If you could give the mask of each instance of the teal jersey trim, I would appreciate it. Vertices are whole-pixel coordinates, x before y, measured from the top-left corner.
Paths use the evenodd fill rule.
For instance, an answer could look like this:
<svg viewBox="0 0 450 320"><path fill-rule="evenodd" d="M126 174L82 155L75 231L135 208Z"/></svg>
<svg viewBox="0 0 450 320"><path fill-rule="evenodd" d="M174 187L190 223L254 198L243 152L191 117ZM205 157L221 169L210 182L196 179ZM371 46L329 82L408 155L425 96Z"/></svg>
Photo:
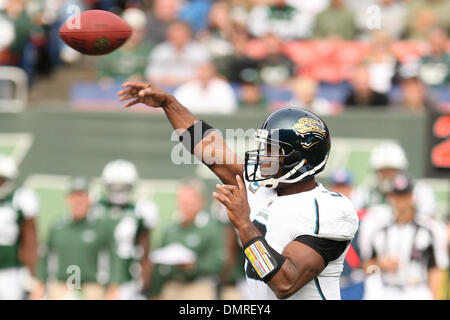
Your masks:
<svg viewBox="0 0 450 320"><path fill-rule="evenodd" d="M319 232L319 227L320 229L319 222L319 208L318 203L316 199L314 199L315 206L316 220L314 234L318 234Z"/></svg>
<svg viewBox="0 0 450 320"><path fill-rule="evenodd" d="M326 299L322 291L317 277L315 279L314 277L314 282L317 289L322 299L322 300L326 300Z"/></svg>

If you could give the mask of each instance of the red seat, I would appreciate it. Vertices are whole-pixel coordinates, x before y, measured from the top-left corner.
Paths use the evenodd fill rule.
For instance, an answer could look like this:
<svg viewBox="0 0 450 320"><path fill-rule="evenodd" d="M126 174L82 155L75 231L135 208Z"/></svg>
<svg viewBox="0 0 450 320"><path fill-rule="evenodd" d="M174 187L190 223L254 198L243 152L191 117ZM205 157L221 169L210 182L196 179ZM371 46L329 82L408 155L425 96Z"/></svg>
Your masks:
<svg viewBox="0 0 450 320"><path fill-rule="evenodd" d="M314 64L320 62L320 58L315 51L315 49L310 41L294 41L286 44L284 48L285 53L292 59L294 63L301 67L303 67Z"/></svg>
<svg viewBox="0 0 450 320"><path fill-rule="evenodd" d="M393 43L391 47L392 51L396 57L400 61L398 62L404 63L409 62L418 58L422 56L426 53L426 46L423 42L403 41L398 41Z"/></svg>
<svg viewBox="0 0 450 320"><path fill-rule="evenodd" d="M369 45L365 43L361 42L353 41L345 41L340 43L338 48L335 53L336 57L336 61L341 64L356 65L360 63L362 59L366 56L369 50Z"/></svg>

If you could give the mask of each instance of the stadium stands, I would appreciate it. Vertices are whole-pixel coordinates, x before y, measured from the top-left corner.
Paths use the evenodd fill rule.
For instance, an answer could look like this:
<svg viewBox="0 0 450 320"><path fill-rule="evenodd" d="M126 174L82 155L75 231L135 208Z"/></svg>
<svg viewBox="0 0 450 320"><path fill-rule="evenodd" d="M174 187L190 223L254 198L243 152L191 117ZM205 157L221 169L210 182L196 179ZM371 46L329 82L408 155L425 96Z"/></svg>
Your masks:
<svg viewBox="0 0 450 320"><path fill-rule="evenodd" d="M450 20L448 16L449 0L160 0L0 0L0 153L11 155L21 167L17 185L35 190L41 201L41 212L37 222L39 243L45 243L50 227L67 210L64 200L69 174L93 177L89 192L96 198L101 197L103 190L98 178L102 165L115 158L127 158L137 165L141 179L135 193L140 197L154 201L162 217L151 236L152 248L158 248L166 229L174 220L176 209L176 190L181 178L194 175L206 182L209 194L217 180L205 167L195 165L176 165L170 158L178 139L171 139L171 128L163 117L161 109L153 109L140 104L125 110L116 95L124 81L150 81L171 93L193 82L212 102L216 97L202 88L218 79L227 88L231 87L236 98L228 114L215 113L213 104L204 119L217 128L255 128L271 112L287 105L308 108L324 117L333 137L330 157L324 172L317 178L325 184L335 169L345 168L352 174L354 190L373 184L375 173L370 166L370 155L375 146L382 142L398 142L404 150L409 163L408 172L421 183L430 184L435 219L450 225L448 169L433 167L432 154L439 147L441 161L448 153L448 130L440 130L440 135L433 135L433 122L447 118L450 111ZM58 36L58 29L76 8L109 10L127 19L135 31L131 41L111 54L103 57L84 56L65 45ZM366 275L360 275L356 282L349 278L342 293L343 298L363 298ZM381 108L359 102L372 99L348 99L362 86L361 95L372 94L382 98ZM198 81L200 66L213 63L218 72L208 76L208 81ZM224 214L208 197L204 209L214 215ZM342 6L339 17L327 24L325 17L334 14L329 6ZM450 276L442 284L441 298L450 298ZM248 141L238 140L236 150L242 156ZM372 15L375 6L382 15L379 26ZM375 206L359 208L360 219ZM357 247L353 242L351 251L359 260ZM182 60L180 52L191 45L195 48L185 52ZM180 31L168 35L175 23ZM200 96L195 93L187 96L194 100ZM357 273L363 270L358 262ZM237 297L246 296L240 291Z"/></svg>

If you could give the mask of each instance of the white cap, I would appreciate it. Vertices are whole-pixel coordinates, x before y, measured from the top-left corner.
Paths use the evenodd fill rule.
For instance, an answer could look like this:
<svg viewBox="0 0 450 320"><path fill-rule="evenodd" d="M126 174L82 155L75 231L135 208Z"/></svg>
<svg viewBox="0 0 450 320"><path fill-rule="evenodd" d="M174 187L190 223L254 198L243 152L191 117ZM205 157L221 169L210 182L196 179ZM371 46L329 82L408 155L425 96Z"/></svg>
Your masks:
<svg viewBox="0 0 450 320"><path fill-rule="evenodd" d="M122 17L133 29L142 29L146 27L147 19L145 13L141 10L137 8L128 8L123 12Z"/></svg>
<svg viewBox="0 0 450 320"><path fill-rule="evenodd" d="M379 170L385 168L391 168L401 170L406 170L408 166L408 161L406 157L405 153L403 149L399 144L392 142L386 142L379 145L377 145L372 151L370 160L370 164L373 170Z"/></svg>

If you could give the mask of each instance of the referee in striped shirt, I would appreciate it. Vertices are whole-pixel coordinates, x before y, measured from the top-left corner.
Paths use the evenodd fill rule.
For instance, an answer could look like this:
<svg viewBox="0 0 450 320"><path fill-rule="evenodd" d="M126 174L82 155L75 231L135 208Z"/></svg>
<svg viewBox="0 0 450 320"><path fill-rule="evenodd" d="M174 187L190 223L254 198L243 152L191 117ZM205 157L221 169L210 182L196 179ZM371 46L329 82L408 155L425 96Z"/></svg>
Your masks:
<svg viewBox="0 0 450 320"><path fill-rule="evenodd" d="M379 227L372 235L371 239L361 251L365 269L370 272L379 271L366 282L366 299L393 299L397 300L406 299L436 299L445 279L443 275L449 264L449 260L447 248L448 241L444 225L436 221L418 222L416 218L416 211L413 198L413 181L406 175L402 173L395 176L390 185L388 196L391 213L391 218L389 222Z"/></svg>

